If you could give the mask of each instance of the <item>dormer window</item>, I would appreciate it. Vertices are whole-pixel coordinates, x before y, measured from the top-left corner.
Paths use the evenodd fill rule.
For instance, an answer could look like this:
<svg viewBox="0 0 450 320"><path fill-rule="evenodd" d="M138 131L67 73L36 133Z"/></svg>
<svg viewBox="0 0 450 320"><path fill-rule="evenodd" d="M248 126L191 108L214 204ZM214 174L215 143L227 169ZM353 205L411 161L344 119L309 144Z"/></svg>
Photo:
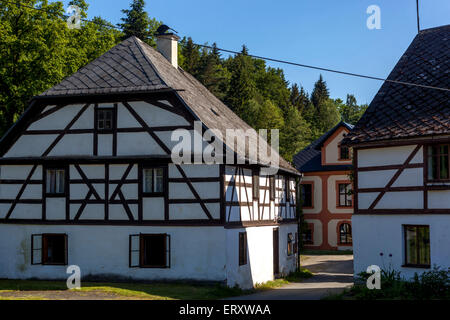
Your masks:
<svg viewBox="0 0 450 320"><path fill-rule="evenodd" d="M339 149L340 149L340 153L339 157L340 155L340 160L350 160L350 155L349 148L345 146L343 146L341 145Z"/></svg>

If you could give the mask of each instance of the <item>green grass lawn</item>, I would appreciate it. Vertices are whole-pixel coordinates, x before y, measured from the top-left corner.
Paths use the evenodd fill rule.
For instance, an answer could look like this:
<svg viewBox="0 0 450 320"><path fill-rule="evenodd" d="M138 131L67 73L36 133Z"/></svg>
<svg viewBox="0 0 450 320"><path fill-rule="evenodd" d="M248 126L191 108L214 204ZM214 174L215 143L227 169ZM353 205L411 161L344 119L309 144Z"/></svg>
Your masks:
<svg viewBox="0 0 450 320"><path fill-rule="evenodd" d="M236 288L229 288L218 284L214 285L179 283L113 283L81 282L81 290L68 290L65 281L18 280L0 280L0 299L4 298L10 299L15 297L3 296L1 294L15 293L20 294L20 298L30 299L34 297L38 299L45 299L47 290L50 296L52 293L75 294L81 298L86 297L94 296L110 298L162 300L181 299L193 300L198 299L206 300L217 299L245 294L246 291Z"/></svg>
<svg viewBox="0 0 450 320"><path fill-rule="evenodd" d="M236 296L253 293L259 290L267 290L282 286L291 282L298 282L303 279L311 277L312 273L303 267L301 271L292 273L284 278L278 279L261 284L256 285L255 289L251 290L244 290L237 288L231 288L217 284L196 284L180 282L166 283L159 282L151 283L123 283L101 282L93 282L81 281L81 289L68 290L64 281L22 280L12 280L0 279L0 300L34 300L57 299L135 299L158 300L213 300Z"/></svg>

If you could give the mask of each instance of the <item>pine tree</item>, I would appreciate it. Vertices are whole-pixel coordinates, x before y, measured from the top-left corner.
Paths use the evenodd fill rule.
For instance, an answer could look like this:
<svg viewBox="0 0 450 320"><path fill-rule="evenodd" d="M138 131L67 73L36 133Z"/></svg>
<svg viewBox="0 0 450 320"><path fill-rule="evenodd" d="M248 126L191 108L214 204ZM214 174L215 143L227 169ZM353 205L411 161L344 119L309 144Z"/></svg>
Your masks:
<svg viewBox="0 0 450 320"><path fill-rule="evenodd" d="M289 99L292 106L293 106L302 114L306 108L307 108L310 103L307 92L305 91L303 87L299 87L295 82L290 89L290 97Z"/></svg>
<svg viewBox="0 0 450 320"><path fill-rule="evenodd" d="M319 104L329 98L329 91L327 87L326 83L323 79L322 75L320 75L319 80L315 83L313 91L311 96L311 100L313 104L317 109L319 108Z"/></svg>
<svg viewBox="0 0 450 320"><path fill-rule="evenodd" d="M284 120L284 126L281 133L280 138L280 155L284 157L287 161L292 161L293 155L301 150L308 145L311 141L311 135L312 133L309 125L301 115L301 114L295 106L290 106L287 111Z"/></svg>
<svg viewBox="0 0 450 320"><path fill-rule="evenodd" d="M129 9L125 9L121 10L125 17L120 20L124 22L117 25L122 28L123 34L123 40L131 36L135 36L153 46L156 45L154 37L154 33L161 23L154 19L150 19L147 12L144 10L145 6L145 0L133 0L132 4L131 4Z"/></svg>
<svg viewBox="0 0 450 320"><path fill-rule="evenodd" d="M185 37L182 41L182 47L181 52L184 58L183 64L181 65L183 69L194 76L197 76L199 72L200 62L200 54L199 47L195 44L190 36L186 41Z"/></svg>
<svg viewBox="0 0 450 320"><path fill-rule="evenodd" d="M364 113L367 108L367 105L358 105L357 102L356 98L351 94L347 94L346 102L345 104L341 103L339 106L339 110L341 114L343 121L344 121L351 124L356 124L356 123L361 117Z"/></svg>
<svg viewBox="0 0 450 320"><path fill-rule="evenodd" d="M246 103L254 96L255 90L255 85L254 80L252 77L252 63L251 58L243 54L238 54L232 61L230 67L231 77L229 86L229 90L225 99L228 106L239 115L243 112L243 109ZM245 46L244 45L243 50L244 51Z"/></svg>

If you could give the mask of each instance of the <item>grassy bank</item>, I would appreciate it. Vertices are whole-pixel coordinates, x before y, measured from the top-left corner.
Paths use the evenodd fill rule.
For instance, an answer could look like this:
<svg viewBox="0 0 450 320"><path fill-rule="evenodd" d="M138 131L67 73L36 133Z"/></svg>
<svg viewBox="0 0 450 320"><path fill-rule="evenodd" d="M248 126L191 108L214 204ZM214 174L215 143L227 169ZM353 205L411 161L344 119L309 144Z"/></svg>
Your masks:
<svg viewBox="0 0 450 320"><path fill-rule="evenodd" d="M262 290L272 289L293 282L298 282L303 279L311 277L312 273L306 269L302 269L301 271L292 273L283 278L256 285L255 289L251 290L244 290L237 288L230 288L223 285L215 284L198 284L177 282L169 283L158 282L152 283L123 283L101 282L92 282L82 281L80 290L68 290L64 281L22 280L0 280L0 300L16 300L75 299L89 300L112 299L121 299L168 300L213 300L253 293Z"/></svg>

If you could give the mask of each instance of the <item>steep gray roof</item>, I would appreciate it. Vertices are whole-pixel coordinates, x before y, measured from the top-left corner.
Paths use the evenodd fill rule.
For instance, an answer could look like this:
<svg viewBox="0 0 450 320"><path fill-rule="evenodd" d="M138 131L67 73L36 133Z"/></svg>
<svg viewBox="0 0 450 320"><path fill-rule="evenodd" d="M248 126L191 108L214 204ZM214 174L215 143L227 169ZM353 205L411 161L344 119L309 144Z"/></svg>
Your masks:
<svg viewBox="0 0 450 320"><path fill-rule="evenodd" d="M173 89L189 110L208 128L216 132L220 132L226 145L240 156L249 159L248 150L242 150L240 144L226 143L226 129L241 129L245 131L252 128L239 117L217 98L211 92L192 76L179 67L175 68L162 54L136 37L130 37L72 75L66 78L59 84L41 94L39 97L78 95L149 92L169 89ZM279 168L297 174L297 170L284 159L279 157ZM256 132L249 137L249 145L257 145L259 136ZM268 158L261 151L258 158L263 159Z"/></svg>
<svg viewBox="0 0 450 320"><path fill-rule="evenodd" d="M450 91L404 85L385 81L363 116L352 131L342 143L354 144L392 139L410 138L450 133ZM450 25L440 27L423 30L416 36L406 51L402 56L388 77L388 79L450 89Z"/></svg>
<svg viewBox="0 0 450 320"><path fill-rule="evenodd" d="M157 71L146 58L142 51L142 47L136 43L139 41L134 37L130 37L117 45L104 54L65 79L55 86L41 94L41 96L54 96L80 94L100 94L125 92L143 92L165 89L169 88L162 79Z"/></svg>

